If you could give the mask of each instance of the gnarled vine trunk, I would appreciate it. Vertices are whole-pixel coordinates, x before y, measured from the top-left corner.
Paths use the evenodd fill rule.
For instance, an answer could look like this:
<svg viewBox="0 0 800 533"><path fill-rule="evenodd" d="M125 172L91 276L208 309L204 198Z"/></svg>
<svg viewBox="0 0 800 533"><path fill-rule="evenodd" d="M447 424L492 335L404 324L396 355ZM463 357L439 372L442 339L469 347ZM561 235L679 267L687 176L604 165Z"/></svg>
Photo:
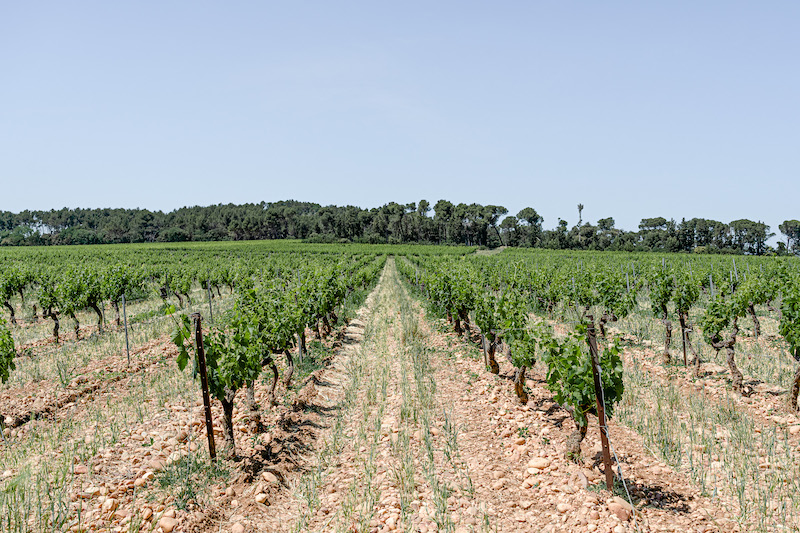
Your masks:
<svg viewBox="0 0 800 533"><path fill-rule="evenodd" d="M291 354L288 350L284 350L284 354L287 359L287 368L286 373L284 377L284 384L287 389L290 387L291 380L294 370L294 366L293 359Z"/></svg>
<svg viewBox="0 0 800 533"><path fill-rule="evenodd" d="M754 334L757 339L761 335L761 331L760 322L756 314L755 308L753 303L748 303L747 311L751 318L754 324Z"/></svg>
<svg viewBox="0 0 800 533"><path fill-rule="evenodd" d="M277 382L279 377L279 373L276 365L271 355L268 355L262 362L262 366L268 365L272 371L273 377L270 389L268 395L268 401L271 406L278 405L275 397L275 393Z"/></svg>
<svg viewBox="0 0 800 533"><path fill-rule="evenodd" d="M471 326L468 311L464 310L460 310L459 314L463 323L464 333L468 341L471 336Z"/></svg>
<svg viewBox="0 0 800 533"><path fill-rule="evenodd" d="M3 305L8 309L11 316L11 323L15 325L16 325L15 311L13 306L12 306L8 300L4 300Z"/></svg>
<svg viewBox="0 0 800 533"><path fill-rule="evenodd" d="M234 400L236 392L226 388L224 398L220 400L223 408L223 432L225 440L225 447L230 458L231 457L236 457L236 451L233 428L233 424L232 420L233 416Z"/></svg>
<svg viewBox="0 0 800 533"><path fill-rule="evenodd" d="M605 310L599 320L599 327L602 338L606 338L606 333L605 326L607 322L616 322L619 318L613 313L605 312Z"/></svg>
<svg viewBox="0 0 800 533"><path fill-rule="evenodd" d="M580 461L581 451L581 444L587 433L588 425L581 426L576 423L576 430L569 435L565 443L565 455L566 459L576 462Z"/></svg>
<svg viewBox="0 0 800 533"><path fill-rule="evenodd" d="M711 344L714 349L718 351L722 349L726 349L726 358L730 370L733 390L740 393L742 392L743 376L736 364L735 357L735 349L736 337L738 333L738 327L737 318L734 317L731 336L725 340L719 340L713 339Z"/></svg>
<svg viewBox="0 0 800 533"><path fill-rule="evenodd" d="M515 368L515 372L514 383L515 391L520 401L523 405L527 404L529 399L525 388L526 376L525 378L526 371L526 367Z"/></svg>
<svg viewBox="0 0 800 533"><path fill-rule="evenodd" d="M496 360L495 355L498 344L497 339L493 339L490 343L487 355L488 357L488 365L491 373L495 374L499 374L499 365Z"/></svg>
<svg viewBox="0 0 800 533"><path fill-rule="evenodd" d="M481 345L483 353L484 359L485 367L489 367L488 357L487 352L488 354L488 342L486 337L482 332L481 337Z"/></svg>
<svg viewBox="0 0 800 533"><path fill-rule="evenodd" d="M246 385L246 404L249 412L248 416L250 423L251 432L261 432L261 419L259 406L255 399L254 388L254 381L249 381Z"/></svg>
<svg viewBox="0 0 800 533"><path fill-rule="evenodd" d="M687 361L686 348L688 347L694 357L694 372L695 376L699 376L700 372L700 367L701 361L698 353L691 341L690 334L693 330L692 326L688 321L688 313L681 313L679 317L682 333L685 366Z"/></svg>
<svg viewBox="0 0 800 533"><path fill-rule="evenodd" d="M80 325L79 321L75 315L73 314L69 314L70 318L75 322L74 330L76 338L76 340L80 340Z"/></svg>
<svg viewBox="0 0 800 533"><path fill-rule="evenodd" d="M117 301L112 301L112 306L115 312L115 324L118 326L122 325L121 324L121 318L120 314L119 305Z"/></svg>
<svg viewBox="0 0 800 533"><path fill-rule="evenodd" d="M103 315L101 310L96 303L91 303L90 306L95 312L98 316L97 327L98 327L98 331L99 333L103 333Z"/></svg>
<svg viewBox="0 0 800 533"><path fill-rule="evenodd" d="M55 343L58 344L59 342L59 335L60 323L57 314L50 309L49 309L42 315L46 318L50 318L54 321L53 335Z"/></svg>
<svg viewBox="0 0 800 533"><path fill-rule="evenodd" d="M665 318L661 320L666 329L666 334L665 339L664 350L662 354L662 361L665 365L671 363L670 349L672 333L672 322Z"/></svg>
<svg viewBox="0 0 800 533"><path fill-rule="evenodd" d="M798 395L800 392L800 366L798 366L793 379L792 386L790 390L789 397L790 405L793 411L797 410L798 399Z"/></svg>

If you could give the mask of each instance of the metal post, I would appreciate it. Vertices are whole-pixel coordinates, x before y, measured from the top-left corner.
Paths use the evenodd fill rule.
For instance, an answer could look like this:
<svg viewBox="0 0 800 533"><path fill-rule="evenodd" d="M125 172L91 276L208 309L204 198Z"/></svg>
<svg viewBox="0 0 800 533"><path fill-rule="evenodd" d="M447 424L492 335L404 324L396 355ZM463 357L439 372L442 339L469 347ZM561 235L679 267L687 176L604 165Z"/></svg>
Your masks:
<svg viewBox="0 0 800 533"><path fill-rule="evenodd" d="M683 352L684 366L686 367L688 366L687 359L687 355L686 346L687 334L686 329L683 325L682 328L682 346ZM687 312L687 316L688 318L688 314Z"/></svg>
<svg viewBox="0 0 800 533"><path fill-rule="evenodd" d="M210 283L207 283L208 298L208 302L210 315L210 320L213 325L214 322L213 312L212 301L212 295L210 287Z"/></svg>
<svg viewBox="0 0 800 533"><path fill-rule="evenodd" d="M200 376L208 442L209 454L212 460L216 460L216 451L213 430L213 421L211 413L211 409L205 356L203 344L201 325L201 316L198 312L191 315L195 322L195 333L196 351Z"/></svg>
<svg viewBox="0 0 800 533"><path fill-rule="evenodd" d="M126 346L127 357L128 367L130 364L130 359L129 338L127 321L126 308L126 301L124 293L122 297L123 314L125 334Z"/></svg>
<svg viewBox="0 0 800 533"><path fill-rule="evenodd" d="M587 340L589 344L596 397L598 416L599 423L607 489L612 492L614 483L609 443L607 433L607 423L604 406L602 386L600 376L600 370L598 350L595 333L594 320L592 315L587 315L588 322L587 335Z"/></svg>
<svg viewBox="0 0 800 533"><path fill-rule="evenodd" d="M628 273L626 271L625 275L626 275L627 291L629 294L630 290L630 281Z"/></svg>

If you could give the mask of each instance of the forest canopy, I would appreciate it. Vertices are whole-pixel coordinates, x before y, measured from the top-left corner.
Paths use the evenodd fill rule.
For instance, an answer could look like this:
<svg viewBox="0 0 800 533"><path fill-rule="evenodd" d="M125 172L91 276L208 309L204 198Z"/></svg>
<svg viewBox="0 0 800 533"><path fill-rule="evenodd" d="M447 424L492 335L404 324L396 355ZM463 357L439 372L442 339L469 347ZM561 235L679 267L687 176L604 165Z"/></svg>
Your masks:
<svg viewBox="0 0 800 533"><path fill-rule="evenodd" d="M581 220L572 228L560 218L553 229L543 229L543 218L531 206L511 215L504 206L458 203L440 200L434 206L425 200L407 204L389 203L380 207L368 209L352 206L324 206L314 203L289 200L270 203L184 207L167 213L142 209L64 209L45 211L0 212L0 244L7 246L281 239L302 239L312 242L406 243L466 245L494 247L502 245L556 249L571 249L750 254L754 255L796 253L800 252L800 221L785 221L779 228L785 239L772 249L766 242L774 235L765 223L743 219L727 222L698 218L678 222L660 217L642 219L637 232L616 228L612 216L593 223Z"/></svg>

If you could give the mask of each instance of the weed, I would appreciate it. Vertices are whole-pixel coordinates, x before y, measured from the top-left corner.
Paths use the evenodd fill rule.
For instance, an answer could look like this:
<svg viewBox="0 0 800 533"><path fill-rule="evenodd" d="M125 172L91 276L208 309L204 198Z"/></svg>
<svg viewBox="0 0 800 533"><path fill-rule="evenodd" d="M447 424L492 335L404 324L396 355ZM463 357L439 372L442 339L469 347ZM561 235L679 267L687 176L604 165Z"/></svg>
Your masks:
<svg viewBox="0 0 800 533"><path fill-rule="evenodd" d="M196 454L188 454L169 464L156 476L156 482L160 489L173 496L177 509L186 509L190 504L199 504L207 488L217 480L228 477L229 469L220 461L200 460Z"/></svg>

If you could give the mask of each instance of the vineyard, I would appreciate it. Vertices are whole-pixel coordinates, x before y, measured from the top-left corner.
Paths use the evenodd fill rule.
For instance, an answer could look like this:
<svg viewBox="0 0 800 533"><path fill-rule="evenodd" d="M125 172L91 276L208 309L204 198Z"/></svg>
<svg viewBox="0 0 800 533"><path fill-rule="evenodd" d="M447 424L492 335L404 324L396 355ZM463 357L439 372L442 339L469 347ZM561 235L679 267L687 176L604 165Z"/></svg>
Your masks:
<svg viewBox="0 0 800 533"><path fill-rule="evenodd" d="M0 532L47 531L424 531L800 531L800 416L800 265L795 258L527 250L475 253L475 248L408 245L305 244L276 241L3 249L0 258Z"/></svg>

